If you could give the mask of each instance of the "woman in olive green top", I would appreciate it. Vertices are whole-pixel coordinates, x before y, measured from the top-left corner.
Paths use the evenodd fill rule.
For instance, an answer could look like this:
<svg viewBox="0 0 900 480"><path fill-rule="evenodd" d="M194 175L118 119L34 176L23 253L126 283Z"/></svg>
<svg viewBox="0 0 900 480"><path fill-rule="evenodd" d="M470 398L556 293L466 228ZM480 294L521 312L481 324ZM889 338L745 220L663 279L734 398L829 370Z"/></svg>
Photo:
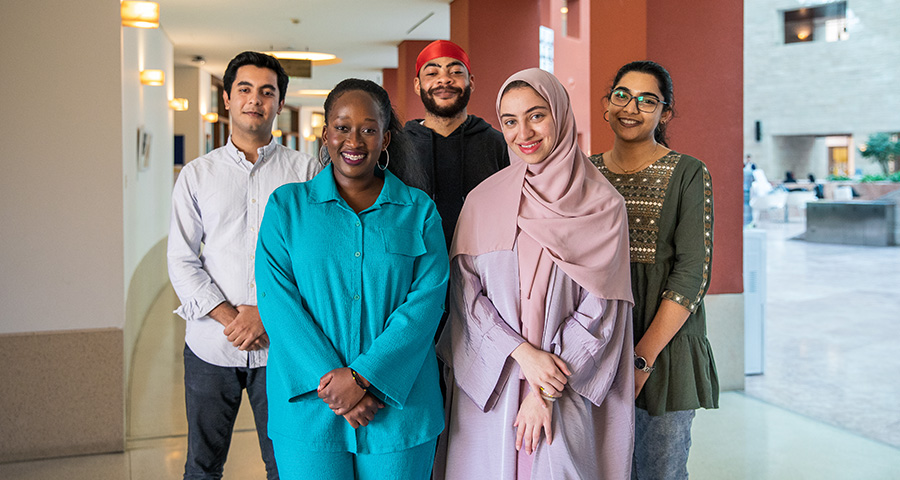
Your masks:
<svg viewBox="0 0 900 480"><path fill-rule="evenodd" d="M636 426L632 479L686 479L691 425L696 408L718 408L718 381L711 348L707 339L703 298L709 286L713 235L713 207L710 175L705 165L695 158L670 150L667 146L665 128L674 115L672 79L663 67L650 61L628 63L618 71L608 98L606 117L615 135L615 143L610 151L591 157L592 161L625 198L629 222L632 285L634 300Z"/></svg>

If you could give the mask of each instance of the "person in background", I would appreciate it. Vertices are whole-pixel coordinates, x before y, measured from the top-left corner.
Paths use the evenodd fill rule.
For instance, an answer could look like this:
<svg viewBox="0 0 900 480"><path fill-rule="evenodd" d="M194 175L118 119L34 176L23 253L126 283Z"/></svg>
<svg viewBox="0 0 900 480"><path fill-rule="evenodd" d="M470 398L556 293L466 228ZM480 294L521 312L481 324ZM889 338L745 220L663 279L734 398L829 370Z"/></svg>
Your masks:
<svg viewBox="0 0 900 480"><path fill-rule="evenodd" d="M426 183L421 187L434 201L441 217L446 248L449 249L463 203L471 190L489 176L510 164L503 136L483 119L467 113L467 106L474 87L474 77L471 72L469 57L461 47L450 41L436 40L425 47L417 56L415 77L413 83L414 92L420 96L426 111L424 119L409 120L403 128L410 139L417 160L424 170ZM435 342L443 329L446 319L445 313L438 327ZM443 375L441 381L442 395L446 390Z"/></svg>
<svg viewBox="0 0 900 480"><path fill-rule="evenodd" d="M369 80L349 79L339 83L326 98L323 138L330 164L313 181L282 186L271 196L260 232L256 258L261 317L271 340L269 370L269 432L283 479L369 479L420 480L430 475L437 439L444 425L433 338L442 313L448 277L448 264L440 218L432 200L422 191L407 184L417 184L416 164L401 148L403 136L386 91Z"/></svg>
<svg viewBox="0 0 900 480"><path fill-rule="evenodd" d="M751 160L751 155L747 154L744 161L743 170L743 193L744 197L743 212L743 224L746 226L752 222L752 215L750 205L750 193L753 181L753 170L755 167Z"/></svg>
<svg viewBox="0 0 900 480"><path fill-rule="evenodd" d="M750 203L752 218L751 224L758 225L761 211L765 209L768 203L766 199L769 194L773 192L774 188L768 180L764 171L756 165L752 165L752 171L753 179L750 192Z"/></svg>
<svg viewBox="0 0 900 480"><path fill-rule="evenodd" d="M279 479L271 442L267 434L266 369L269 339L258 313L254 261L258 230L271 192L285 183L306 181L314 177L322 167L312 156L288 149L275 142L271 132L276 116L282 110L289 78L275 57L247 51L234 57L225 70L223 102L230 113L231 135L225 145L185 165L175 184L172 200L171 230L168 239L168 268L171 282L182 304L175 312L186 320L184 357L186 410L188 427L185 479L221 479L243 390L246 388L254 416L268 480Z"/></svg>
<svg viewBox="0 0 900 480"><path fill-rule="evenodd" d="M824 186L816 181L814 174L810 173L808 175L808 179L810 183L813 187L813 191L815 192L817 199L824 199Z"/></svg>
<svg viewBox="0 0 900 480"><path fill-rule="evenodd" d="M626 209L621 197L578 147L575 119L567 92L553 75L534 67L512 75L498 93L497 110L512 163L471 191L462 210L451 251L450 317L439 343L439 352L454 374L449 404L449 422L435 467L435 479L502 480L624 479L629 476L633 442L632 296L629 277Z"/></svg>
<svg viewBox="0 0 900 480"><path fill-rule="evenodd" d="M628 209L632 288L634 295L634 359L636 412L634 457L632 480L688 479L687 463L691 440L691 425L697 408L717 408L719 388L713 353L706 335L706 313L703 299L709 287L713 246L713 208L712 181L706 165L698 159L669 149L666 128L674 116L674 96L672 80L666 69L653 61L637 61L625 65L618 70L606 101L606 118L615 136L613 148L590 159L624 197Z"/></svg>
<svg viewBox="0 0 900 480"><path fill-rule="evenodd" d="M474 77L471 73L469 57L461 47L450 41L438 40L426 46L417 57L416 70L413 86L415 93L420 96L426 111L425 118L408 121L403 128L410 138L418 160L424 168L426 179L424 189L434 200L442 219L446 245L449 249L459 214L466 196L474 187L491 175L509 164L509 159L502 135L481 118L467 114L467 106L474 87Z"/></svg>
<svg viewBox="0 0 900 480"><path fill-rule="evenodd" d="M786 171L785 178L783 185L785 189L789 191L793 191L804 190L804 188L797 185L797 181L792 171Z"/></svg>

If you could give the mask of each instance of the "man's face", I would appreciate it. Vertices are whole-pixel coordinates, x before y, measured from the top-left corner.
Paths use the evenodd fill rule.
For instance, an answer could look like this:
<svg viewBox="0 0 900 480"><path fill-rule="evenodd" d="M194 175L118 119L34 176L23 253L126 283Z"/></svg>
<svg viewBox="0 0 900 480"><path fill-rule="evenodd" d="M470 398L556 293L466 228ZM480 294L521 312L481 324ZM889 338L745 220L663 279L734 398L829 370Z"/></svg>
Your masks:
<svg viewBox="0 0 900 480"><path fill-rule="evenodd" d="M473 87L473 78L461 61L450 57L440 57L429 61L423 66L414 82L414 90L420 97L427 111L436 116L446 118L454 117L466 109Z"/></svg>
<svg viewBox="0 0 900 480"><path fill-rule="evenodd" d="M276 117L281 111L284 102L279 100L280 96L277 85L277 74L272 70L251 65L246 65L238 68L231 91L223 94L226 109L230 111L231 126L236 133L255 135L271 134L273 124Z"/></svg>

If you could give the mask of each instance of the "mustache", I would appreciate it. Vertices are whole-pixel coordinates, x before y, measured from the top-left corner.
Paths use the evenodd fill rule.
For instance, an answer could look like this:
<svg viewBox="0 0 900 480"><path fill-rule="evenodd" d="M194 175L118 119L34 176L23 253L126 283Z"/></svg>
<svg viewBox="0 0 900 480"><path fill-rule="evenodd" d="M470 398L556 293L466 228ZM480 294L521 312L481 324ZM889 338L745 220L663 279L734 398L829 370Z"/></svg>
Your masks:
<svg viewBox="0 0 900 480"><path fill-rule="evenodd" d="M452 92L458 94L462 94L463 90L462 88L447 86L438 86L440 87L435 87L429 90L428 89L428 94L433 96L436 92L441 91L445 91Z"/></svg>

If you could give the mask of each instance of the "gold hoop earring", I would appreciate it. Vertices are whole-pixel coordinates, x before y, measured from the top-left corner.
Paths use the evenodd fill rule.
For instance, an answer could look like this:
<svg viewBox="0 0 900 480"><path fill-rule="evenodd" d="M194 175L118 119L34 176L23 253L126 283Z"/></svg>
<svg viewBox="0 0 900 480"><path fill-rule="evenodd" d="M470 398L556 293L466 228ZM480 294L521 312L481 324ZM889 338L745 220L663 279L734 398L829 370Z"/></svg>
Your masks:
<svg viewBox="0 0 900 480"><path fill-rule="evenodd" d="M385 148L384 152L387 158L386 162L385 163L383 167L380 163L376 162L376 165L383 171L387 169L390 161L390 157L389 153Z"/></svg>

